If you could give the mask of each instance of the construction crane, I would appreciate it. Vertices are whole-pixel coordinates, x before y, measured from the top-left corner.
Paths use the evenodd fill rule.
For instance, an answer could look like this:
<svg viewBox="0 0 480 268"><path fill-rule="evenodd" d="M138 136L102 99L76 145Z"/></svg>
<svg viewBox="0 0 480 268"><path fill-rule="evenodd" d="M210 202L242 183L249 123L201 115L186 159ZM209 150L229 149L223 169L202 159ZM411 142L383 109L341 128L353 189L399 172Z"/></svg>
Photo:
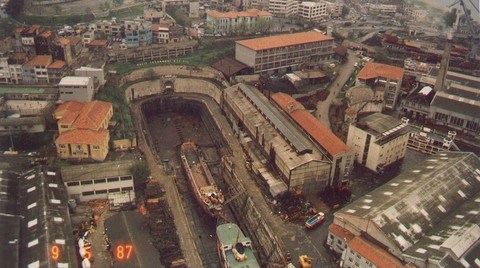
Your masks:
<svg viewBox="0 0 480 268"><path fill-rule="evenodd" d="M464 15L468 30L468 34L467 37L471 45L469 54L468 52L466 56L469 59L475 59L477 55L477 51L480 41L480 34L476 29L473 24L473 20L465 4L465 0L458 0L447 7L450 8L458 4L460 4L463 10ZM471 0L468 0L473 7L479 13L479 9L473 4Z"/></svg>

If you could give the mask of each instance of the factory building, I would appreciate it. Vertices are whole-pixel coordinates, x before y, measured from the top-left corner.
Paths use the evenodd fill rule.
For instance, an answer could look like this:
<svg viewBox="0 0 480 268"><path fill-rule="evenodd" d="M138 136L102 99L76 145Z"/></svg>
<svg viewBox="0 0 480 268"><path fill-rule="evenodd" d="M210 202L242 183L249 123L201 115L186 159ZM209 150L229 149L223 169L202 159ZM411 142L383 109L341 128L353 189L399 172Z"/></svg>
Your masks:
<svg viewBox="0 0 480 268"><path fill-rule="evenodd" d="M354 150L356 162L375 172L382 172L395 162L403 160L406 150L410 128L408 126L408 119L401 121L387 115L379 113L375 113L359 120L359 121L350 125L348 133L347 142L348 146Z"/></svg>
<svg viewBox="0 0 480 268"><path fill-rule="evenodd" d="M353 168L354 153L351 149L308 111L304 108L302 104L298 102L289 95L282 93L276 93L271 96L272 99L277 106L287 114L322 153L324 155L332 162L332 166L329 185L333 185L338 186L351 171Z"/></svg>
<svg viewBox="0 0 480 268"><path fill-rule="evenodd" d="M242 84L238 84L224 90L222 107L235 133L247 135L258 144L271 165L276 169L290 191L299 190L306 193L314 193L322 190L329 182L331 170L331 161L319 151L313 143L278 109L263 95L255 88Z"/></svg>
<svg viewBox="0 0 480 268"><path fill-rule="evenodd" d="M300 67L308 65L315 66L333 57L333 38L317 32L312 31L310 32L304 32L251 39L236 41L235 55L235 59L254 69L254 73L270 73L285 72L299 69Z"/></svg>
<svg viewBox="0 0 480 268"><path fill-rule="evenodd" d="M329 229L327 244L334 251L342 254L340 262L343 267L357 267L351 263L365 264L369 262L375 264L364 267L478 267L480 252L480 219L478 210L480 199L480 158L473 153L457 152L447 152L434 155L362 197L335 213L333 223ZM389 265L384 264L387 259L391 260ZM405 265L399 264L399 260Z"/></svg>

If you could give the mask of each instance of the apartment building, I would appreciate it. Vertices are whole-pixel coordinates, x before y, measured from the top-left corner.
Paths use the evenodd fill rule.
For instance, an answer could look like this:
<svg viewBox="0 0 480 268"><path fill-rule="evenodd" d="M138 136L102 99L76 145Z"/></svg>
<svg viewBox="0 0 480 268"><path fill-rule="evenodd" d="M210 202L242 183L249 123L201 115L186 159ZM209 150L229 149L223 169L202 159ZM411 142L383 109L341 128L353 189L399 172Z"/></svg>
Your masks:
<svg viewBox="0 0 480 268"><path fill-rule="evenodd" d="M22 67L24 63L28 60L28 58L27 54L22 52L23 53L15 53L9 57L8 61L8 65L10 76L10 80L12 84L18 84L23 82L23 71Z"/></svg>
<svg viewBox="0 0 480 268"><path fill-rule="evenodd" d="M319 2L302 2L299 4L298 11L298 16L306 20L311 21L316 21L324 19L327 17L327 4L323 1Z"/></svg>
<svg viewBox="0 0 480 268"><path fill-rule="evenodd" d="M34 57L22 66L22 77L24 83L35 84L49 84L48 70L47 69L50 64L52 64L53 60L52 56L48 55L39 55Z"/></svg>
<svg viewBox="0 0 480 268"><path fill-rule="evenodd" d="M59 89L60 95L59 99L63 101L72 101L87 102L92 100L95 91L94 84L94 78L90 77L65 76L67 77L62 78L58 85Z"/></svg>
<svg viewBox="0 0 480 268"><path fill-rule="evenodd" d="M62 167L61 170L63 181L66 187L69 199L74 199L78 202L86 202L95 199L107 199L110 193L128 192L131 196L132 202L135 198L134 181L130 169L133 165L133 161L129 160L124 160L122 161L116 161L92 164L78 165Z"/></svg>
<svg viewBox="0 0 480 268"><path fill-rule="evenodd" d="M141 46L146 46L151 44L153 39L152 32L152 24L150 21L146 21L142 19L142 20L124 21L125 35L125 43L128 48L133 48Z"/></svg>
<svg viewBox="0 0 480 268"><path fill-rule="evenodd" d="M108 21L104 20L106 21L99 21L95 23L90 25L89 28L90 31L96 31L103 32L108 35L116 36L120 34L121 34L122 28L122 24L112 20L113 21Z"/></svg>
<svg viewBox="0 0 480 268"><path fill-rule="evenodd" d="M95 90L99 90L97 89L101 87L106 83L105 77L105 73L103 68L99 68L87 67L83 66L81 67L76 69L75 72L75 76L84 77L92 77Z"/></svg>
<svg viewBox="0 0 480 268"><path fill-rule="evenodd" d="M367 85L376 90L384 90L384 108L391 110L393 110L397 104L398 100L401 90L401 86L403 78L404 72L403 68L398 67L389 65L371 62L367 62L367 63L358 74L356 81L356 86L363 86Z"/></svg>
<svg viewBox="0 0 480 268"><path fill-rule="evenodd" d="M8 60L8 57L0 57L0 84L8 84L11 82L11 78Z"/></svg>
<svg viewBox="0 0 480 268"><path fill-rule="evenodd" d="M247 11L222 13L215 10L209 10L206 12L207 16L207 26L211 29L213 34L245 33L249 32L260 31L266 31L269 26L271 22L272 18L272 14L268 12L255 9L248 9Z"/></svg>
<svg viewBox="0 0 480 268"><path fill-rule="evenodd" d="M169 25L167 24L153 24L152 27L152 39L153 43L168 43L170 39L170 32Z"/></svg>
<svg viewBox="0 0 480 268"><path fill-rule="evenodd" d="M254 73L272 73L285 72L295 70L307 65L314 66L333 57L333 38L317 32L316 31L296 33L236 41L235 59L254 69Z"/></svg>
<svg viewBox="0 0 480 268"><path fill-rule="evenodd" d="M64 103L58 106L54 113L54 118L58 119L57 126L58 124L59 135L55 142L58 156L62 159L81 160L89 160L102 161L106 158L109 148L109 137L108 124L113 115L113 107L111 103L98 101L83 103L73 101Z"/></svg>
<svg viewBox="0 0 480 268"><path fill-rule="evenodd" d="M57 60L47 67L47 71L49 82L53 84L58 84L61 80L62 79L67 66L65 62L61 60Z"/></svg>
<svg viewBox="0 0 480 268"><path fill-rule="evenodd" d="M279 17L289 17L297 14L298 12L298 7L300 2L295 0L271 0L269 3L269 7L268 11L272 14Z"/></svg>
<svg viewBox="0 0 480 268"><path fill-rule="evenodd" d="M347 140L347 144L355 153L355 161L365 167L375 172L382 173L391 165L399 161L403 160L407 148L408 136L410 129L408 126L408 119L400 121L388 115L379 113L375 113L361 119L357 122L350 125Z"/></svg>

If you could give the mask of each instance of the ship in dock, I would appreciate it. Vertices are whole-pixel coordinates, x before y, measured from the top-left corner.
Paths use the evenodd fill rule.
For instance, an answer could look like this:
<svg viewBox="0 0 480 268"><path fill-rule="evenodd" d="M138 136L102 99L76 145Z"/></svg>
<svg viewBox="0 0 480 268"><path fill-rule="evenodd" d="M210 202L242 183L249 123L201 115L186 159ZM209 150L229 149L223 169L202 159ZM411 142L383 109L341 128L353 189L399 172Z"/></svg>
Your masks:
<svg viewBox="0 0 480 268"><path fill-rule="evenodd" d="M216 185L210 171L200 150L192 140L181 144L181 160L183 168L187 176L196 199L206 213L213 217L219 216L223 211L224 196L223 195Z"/></svg>
<svg viewBox="0 0 480 268"><path fill-rule="evenodd" d="M238 268L242 267L255 268L259 268L260 266L254 255L250 238L246 237L237 224L231 223L225 223L217 226L216 230L218 247L219 256L222 264L221 268Z"/></svg>

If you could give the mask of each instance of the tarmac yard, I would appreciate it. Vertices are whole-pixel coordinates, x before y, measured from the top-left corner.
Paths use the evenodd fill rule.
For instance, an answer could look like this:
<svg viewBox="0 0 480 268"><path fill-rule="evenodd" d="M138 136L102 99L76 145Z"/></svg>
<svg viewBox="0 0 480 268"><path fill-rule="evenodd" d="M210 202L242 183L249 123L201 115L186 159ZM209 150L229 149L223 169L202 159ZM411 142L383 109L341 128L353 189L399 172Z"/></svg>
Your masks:
<svg viewBox="0 0 480 268"><path fill-rule="evenodd" d="M176 182L190 229L204 267L220 267L217 252L216 238L215 229L218 221L222 221L225 219L214 219L205 214L195 199L192 191L180 163L180 146L184 141L192 140L201 148L208 164L215 179L217 179L217 185L226 193L223 182L218 176L220 157L217 150L217 145L222 143L218 136L213 138L210 131L212 127L202 120L202 109L201 105L196 105L190 101L186 102L180 99L175 98L171 99L156 100L155 105L151 106L147 104L144 112L155 151L160 159L165 162L168 161L168 168L171 175L176 177ZM229 221L233 221L230 211L227 210L225 216Z"/></svg>

